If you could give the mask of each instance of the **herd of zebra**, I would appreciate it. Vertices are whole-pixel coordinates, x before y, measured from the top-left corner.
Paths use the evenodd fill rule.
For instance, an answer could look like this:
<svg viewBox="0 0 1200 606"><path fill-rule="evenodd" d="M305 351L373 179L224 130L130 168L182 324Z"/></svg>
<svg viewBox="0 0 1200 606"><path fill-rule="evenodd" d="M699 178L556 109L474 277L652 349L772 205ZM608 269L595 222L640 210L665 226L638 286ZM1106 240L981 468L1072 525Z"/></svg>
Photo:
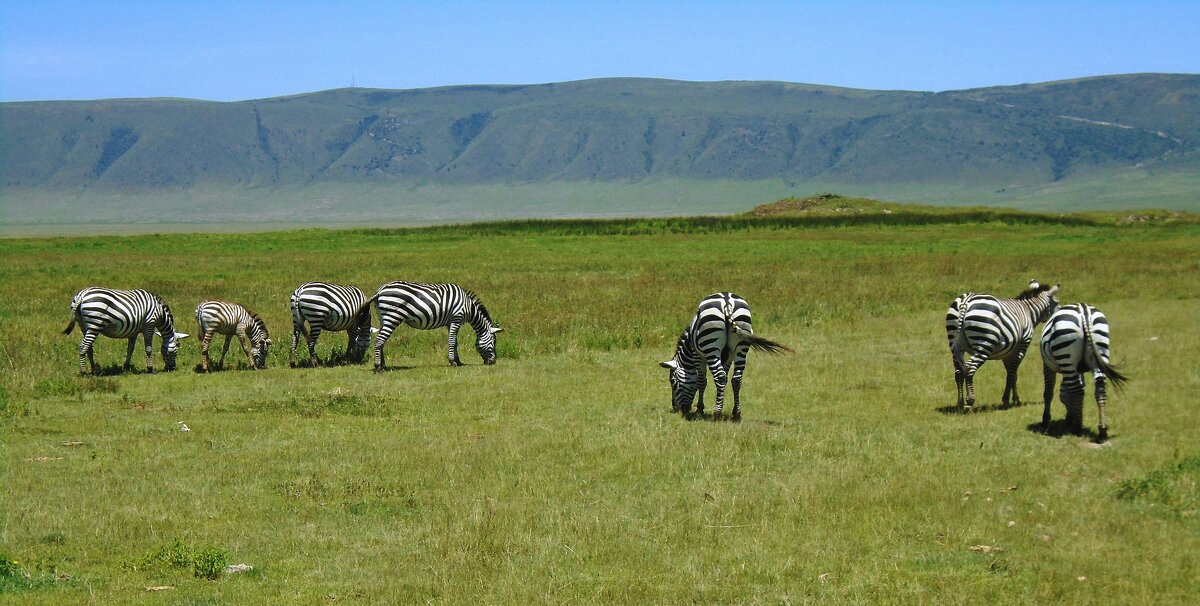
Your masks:
<svg viewBox="0 0 1200 606"><path fill-rule="evenodd" d="M1066 423L1072 432L1081 434L1084 373L1091 371L1095 379L1095 396L1099 410L1098 439L1107 439L1106 379L1118 388L1128 379L1110 364L1108 322L1104 314L1088 304L1058 306L1058 287L1031 282L1029 288L1013 299L1001 299L988 294L968 292L954 299L946 314L946 331L953 360L959 408L969 411L975 404L973 377L985 360L1002 360L1008 373L1002 403L1018 405L1017 370L1032 339L1036 324L1047 323L1039 341L1044 366L1043 427L1048 429L1056 375L1064 374L1059 397L1067 409ZM310 281L297 288L289 298L293 329L290 364L296 367L296 348L303 335L312 365L321 365L314 348L322 331L343 331L348 334L347 356L360 363L374 338L374 371L384 371L383 346L401 323L417 329L448 328L448 363L460 367L456 337L462 324L470 324L476 335L476 348L485 365L496 364L496 334L502 331L476 294L455 284L428 284L398 281L385 284L370 298L358 287ZM722 420L726 384L733 389L732 421L741 420L740 391L748 351L752 348L769 353L792 352L789 347L754 334L749 304L735 293L717 292L701 300L694 317L677 340L674 357L659 364L669 371L672 410L689 417L704 414L704 390L711 373L716 394L712 420ZM161 336L161 352L166 370L174 370L179 341L190 335L176 332L171 310L160 297L145 290L116 290L89 286L76 294L71 303L71 322L63 333L69 335L77 322L84 334L79 350L80 373L96 372L92 345L99 335L129 340L124 368L129 370L137 336L144 337L147 372L152 372L153 335ZM200 330L201 370L210 370L209 344L216 333L226 336L220 362L224 362L232 337L237 336L252 369L264 368L271 339L262 317L235 303L204 300L194 312ZM381 326L372 326L372 304Z"/></svg>

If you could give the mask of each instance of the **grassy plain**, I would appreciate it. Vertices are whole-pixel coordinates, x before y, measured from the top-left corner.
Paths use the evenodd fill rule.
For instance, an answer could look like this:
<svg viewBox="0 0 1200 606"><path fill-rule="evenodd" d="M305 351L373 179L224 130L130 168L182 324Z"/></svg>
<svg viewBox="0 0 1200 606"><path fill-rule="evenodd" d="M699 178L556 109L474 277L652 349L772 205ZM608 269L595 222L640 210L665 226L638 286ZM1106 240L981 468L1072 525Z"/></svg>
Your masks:
<svg viewBox="0 0 1200 606"><path fill-rule="evenodd" d="M417 229L0 240L0 549L0 603L601 603L1189 603L1200 591L1200 461L1195 344L1200 338L1200 224L1170 218L1127 225L1101 218L893 214L872 216L532 222ZM1110 396L1110 444L1035 430L1041 406L999 408L1003 368L990 362L980 372L981 413L958 415L942 323L945 303L964 289L1016 294L1030 277L1061 283L1063 300L1093 302L1113 321L1115 359L1134 379L1126 391ZM501 325L499 365L484 368L465 340L463 369L445 366L445 332L398 331L388 345L390 371L376 376L367 366L288 369L288 294L309 278L373 287L390 280L455 281L478 291ZM77 377L78 334L62 336L73 292L91 284L148 288L165 297L187 330L195 304L206 298L231 298L263 313L276 342L266 371L253 372L232 352L225 371L199 376L197 344L185 341L178 373L116 373L125 344L103 338L96 348L106 376ZM690 423L671 415L662 361L703 295L727 288L752 304L757 332L793 346L794 356L750 356L741 424ZM1031 352L1019 385L1026 402L1040 403L1040 357ZM251 572L204 578L214 562L251 564ZM323 358L344 347L344 336L327 333L318 347ZM1085 427L1096 425L1093 405L1085 410Z"/></svg>

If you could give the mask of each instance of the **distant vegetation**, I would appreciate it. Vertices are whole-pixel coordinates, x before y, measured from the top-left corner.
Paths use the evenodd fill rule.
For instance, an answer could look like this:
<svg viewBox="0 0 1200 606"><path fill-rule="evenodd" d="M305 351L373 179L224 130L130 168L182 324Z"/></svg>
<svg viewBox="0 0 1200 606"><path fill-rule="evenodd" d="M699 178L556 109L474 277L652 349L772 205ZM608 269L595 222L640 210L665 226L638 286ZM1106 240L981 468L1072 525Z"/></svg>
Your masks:
<svg viewBox="0 0 1200 606"><path fill-rule="evenodd" d="M149 221L153 223L276 222L300 225L330 220L361 224L484 219L491 217L728 213L755 201L826 190L898 200L999 205L1041 209L1200 208L1200 75L1143 74L939 93L859 90L772 82L703 83L638 79L609 79L526 86L479 86L408 90L341 89L303 95L228 103L175 99L140 99L0 104L0 215L9 223L29 224Z"/></svg>

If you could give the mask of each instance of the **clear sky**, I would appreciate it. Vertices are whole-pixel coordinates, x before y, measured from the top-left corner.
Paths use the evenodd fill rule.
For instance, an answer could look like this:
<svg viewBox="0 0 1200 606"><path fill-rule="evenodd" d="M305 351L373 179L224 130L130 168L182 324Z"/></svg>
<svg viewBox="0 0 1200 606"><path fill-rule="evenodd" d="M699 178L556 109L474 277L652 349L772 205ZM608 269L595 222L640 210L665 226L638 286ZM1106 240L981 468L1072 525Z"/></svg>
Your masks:
<svg viewBox="0 0 1200 606"><path fill-rule="evenodd" d="M523 84L621 76L700 80L774 80L865 88L937 91L1135 72L1200 73L1200 0L1150 1L852 1L675 0L632 2L604 0L424 1L243 1L0 0L0 101L134 97L181 97L226 101L261 98L344 87L409 88L465 84Z"/></svg>

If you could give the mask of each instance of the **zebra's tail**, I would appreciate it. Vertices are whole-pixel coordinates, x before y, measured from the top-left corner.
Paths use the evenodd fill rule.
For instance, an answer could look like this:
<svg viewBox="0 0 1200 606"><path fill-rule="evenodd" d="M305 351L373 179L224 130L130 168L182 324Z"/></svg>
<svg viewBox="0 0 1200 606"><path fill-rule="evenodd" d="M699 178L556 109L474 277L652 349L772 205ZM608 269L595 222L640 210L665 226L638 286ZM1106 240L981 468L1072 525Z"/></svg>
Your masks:
<svg viewBox="0 0 1200 606"><path fill-rule="evenodd" d="M377 301L380 293L377 293L366 300L362 305L358 307L354 314L354 317L358 317L365 313L368 314L368 324L369 322L369 309L372 304Z"/></svg>
<svg viewBox="0 0 1200 606"><path fill-rule="evenodd" d="M749 345L754 349L768 353L777 354L785 352L794 353L794 350L787 346L777 342L759 336L739 326L735 323L730 323L735 333L739 336L741 340Z"/></svg>
<svg viewBox="0 0 1200 606"><path fill-rule="evenodd" d="M1082 302L1079 306L1084 317L1082 322L1084 331L1085 345L1092 353L1098 370L1103 373L1116 390L1121 390L1130 379L1101 356L1093 335L1092 322L1088 306Z"/></svg>
<svg viewBox="0 0 1200 606"><path fill-rule="evenodd" d="M67 335L71 334L76 324L78 313L79 300L78 302L78 296L72 301L71 308L71 319L67 327L62 332L62 334Z"/></svg>
<svg viewBox="0 0 1200 606"><path fill-rule="evenodd" d="M971 293L965 293L951 303L956 307L956 319L955 334L953 339L951 339L950 345L952 352L957 351L956 346L962 337L964 323L969 301L971 297Z"/></svg>

